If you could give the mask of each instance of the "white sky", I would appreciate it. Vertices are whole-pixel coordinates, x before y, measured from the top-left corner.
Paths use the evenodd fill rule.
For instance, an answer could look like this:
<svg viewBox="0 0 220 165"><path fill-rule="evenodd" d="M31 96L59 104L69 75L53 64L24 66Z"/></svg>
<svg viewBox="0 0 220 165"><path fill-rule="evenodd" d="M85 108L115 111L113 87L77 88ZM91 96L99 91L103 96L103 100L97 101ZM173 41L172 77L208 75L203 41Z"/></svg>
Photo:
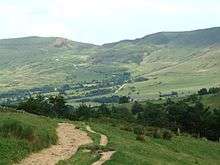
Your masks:
<svg viewBox="0 0 220 165"><path fill-rule="evenodd" d="M220 26L220 0L137 0L0 0L0 38L8 38L28 36L54 36L65 37L77 41L94 43L99 44L116 41L124 39L133 39L138 37L142 37L148 34L161 31L172 31L189 30Z"/></svg>

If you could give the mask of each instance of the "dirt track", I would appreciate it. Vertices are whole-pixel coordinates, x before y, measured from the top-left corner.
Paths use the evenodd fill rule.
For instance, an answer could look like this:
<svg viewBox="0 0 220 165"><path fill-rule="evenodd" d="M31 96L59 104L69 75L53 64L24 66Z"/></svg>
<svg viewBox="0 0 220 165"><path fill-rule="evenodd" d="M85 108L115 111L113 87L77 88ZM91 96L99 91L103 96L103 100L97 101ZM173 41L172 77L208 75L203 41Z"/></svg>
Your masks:
<svg viewBox="0 0 220 165"><path fill-rule="evenodd" d="M111 159L111 156L116 152L114 151L107 151L109 152L105 152L101 153L101 158L97 161L92 164L93 165L101 165L106 162L106 161Z"/></svg>
<svg viewBox="0 0 220 165"><path fill-rule="evenodd" d="M59 123L58 127L57 128L58 141L57 145L52 145L52 146L37 153L32 154L28 157L20 162L19 165L54 165L59 162L57 161L68 159L78 150L79 146L86 144L92 143L92 141L90 137L84 132L78 129L75 129L75 126L71 124L67 123Z"/></svg>
<svg viewBox="0 0 220 165"><path fill-rule="evenodd" d="M112 158L110 157L116 152L114 151L110 151L106 152L103 152L99 155L101 155L101 158L97 161L92 164L93 165L101 165ZM100 141L100 145L105 146L108 144L108 140L107 136L96 132L92 130L90 126L87 126L86 129L90 132L98 134L100 134L101 138Z"/></svg>
<svg viewBox="0 0 220 165"><path fill-rule="evenodd" d="M100 134L100 137L101 135L100 144L102 146L106 146L108 143L108 139L106 135ZM99 133L96 132L92 130L90 126L87 126L86 128L89 132L99 134Z"/></svg>

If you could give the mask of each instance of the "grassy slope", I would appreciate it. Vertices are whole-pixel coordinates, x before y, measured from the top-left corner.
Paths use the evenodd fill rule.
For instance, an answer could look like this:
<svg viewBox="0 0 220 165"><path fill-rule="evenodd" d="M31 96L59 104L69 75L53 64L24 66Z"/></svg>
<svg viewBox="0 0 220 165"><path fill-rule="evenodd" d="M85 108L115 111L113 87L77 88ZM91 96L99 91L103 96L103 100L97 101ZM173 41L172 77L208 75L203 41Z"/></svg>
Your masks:
<svg viewBox="0 0 220 165"><path fill-rule="evenodd" d="M48 145L55 144L55 143L57 139L55 128L56 128L56 122L48 118L44 117L40 117L35 115L10 112L8 113L4 112L0 112L0 125L8 121L15 120L13 121L18 121L22 123L22 125L27 126L34 128L34 133L36 138L36 142L31 142L25 139L19 139L11 137L12 138L5 138L0 136L0 164L11 164L18 161L27 156L30 152L37 151L43 148L48 147Z"/></svg>
<svg viewBox="0 0 220 165"><path fill-rule="evenodd" d="M109 140L109 146L115 149L117 152L113 155L112 159L105 164L118 164L116 165L123 164L146 164L202 164L206 165L207 164L219 164L220 162L219 153L220 155L220 144L218 143L208 142L188 137L176 137L171 141L149 138L147 138L145 142L140 142L135 140L136 136L132 133L120 130L117 128L109 126L109 124L91 123L92 128L93 128L97 131L102 133L108 136Z"/></svg>
<svg viewBox="0 0 220 165"><path fill-rule="evenodd" d="M220 144L208 141L200 140L189 137L184 136L176 137L170 141L158 139L155 139L148 137L145 142L142 142L135 140L136 136L131 132L123 131L116 127L112 127L109 123L90 122L89 124L95 131L100 132L108 136L109 140L108 147L115 149L117 152L113 156L111 160L105 164L118 164L116 165L125 164L145 164L207 164L211 164L216 165L220 163L220 157L219 159L220 149ZM34 126L37 134L38 134L42 141L47 141L44 136L48 134L54 137L56 122L44 117L35 116L35 115L15 113L2 113L1 111L0 123L5 120L14 119L20 121L24 124ZM0 164L10 164L15 161L19 160L29 154L32 148L31 144L24 140L20 140L12 138L7 139L0 137L0 154L1 152L0 160ZM98 159L97 155L89 152L84 152L80 149L71 159L64 161L59 162L61 165L68 164L78 164L83 165L90 164ZM98 144L100 136L92 134L90 134L95 144ZM78 122L74 124L76 124L85 129L85 124Z"/></svg>

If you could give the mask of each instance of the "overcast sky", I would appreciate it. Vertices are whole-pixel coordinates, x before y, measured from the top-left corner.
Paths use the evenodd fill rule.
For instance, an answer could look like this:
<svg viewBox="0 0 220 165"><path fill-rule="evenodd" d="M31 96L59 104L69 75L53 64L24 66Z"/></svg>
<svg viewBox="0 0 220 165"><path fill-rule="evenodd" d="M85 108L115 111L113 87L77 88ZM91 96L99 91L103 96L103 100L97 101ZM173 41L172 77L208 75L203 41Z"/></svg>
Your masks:
<svg viewBox="0 0 220 165"><path fill-rule="evenodd" d="M190 30L197 29L220 26L220 0L138 0L0 0L0 38L8 38L28 36L54 36L65 37L77 41L94 43L99 44L116 41L124 39L132 39L144 36L151 33L162 31L171 31Z"/></svg>

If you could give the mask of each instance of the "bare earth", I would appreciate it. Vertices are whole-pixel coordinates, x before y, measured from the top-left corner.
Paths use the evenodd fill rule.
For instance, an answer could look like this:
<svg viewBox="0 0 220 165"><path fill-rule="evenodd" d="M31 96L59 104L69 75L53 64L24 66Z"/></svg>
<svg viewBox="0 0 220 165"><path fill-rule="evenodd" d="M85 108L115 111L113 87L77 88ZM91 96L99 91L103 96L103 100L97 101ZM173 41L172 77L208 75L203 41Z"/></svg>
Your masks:
<svg viewBox="0 0 220 165"><path fill-rule="evenodd" d="M102 146L106 146L108 143L108 139L106 135L100 134L100 137L101 135L100 144ZM87 126L86 128L89 132L99 134L99 133L96 132L92 130L90 126Z"/></svg>
<svg viewBox="0 0 220 165"><path fill-rule="evenodd" d="M19 165L54 165L60 161L61 160L69 159L78 150L79 146L87 144L92 143L92 141L90 137L84 132L78 129L75 129L75 126L71 124L67 123L59 123L58 128L57 126L58 144L56 145L52 145L50 148L44 149L38 153L34 153L25 159L21 161Z"/></svg>
<svg viewBox="0 0 220 165"><path fill-rule="evenodd" d="M92 164L93 165L101 165L108 160L110 160L112 155L116 152L114 151L107 151L109 152L105 152L101 153L101 158L97 161Z"/></svg>
<svg viewBox="0 0 220 165"><path fill-rule="evenodd" d="M109 151L107 152L102 152L101 154L101 158L97 161L92 164L93 165L101 165L112 158L110 157L116 152L114 151ZM106 135L101 134L100 133L101 138L100 141L100 145L105 146L108 144L108 139ZM90 126L87 126L86 129L90 132L100 134L98 133L92 130Z"/></svg>

